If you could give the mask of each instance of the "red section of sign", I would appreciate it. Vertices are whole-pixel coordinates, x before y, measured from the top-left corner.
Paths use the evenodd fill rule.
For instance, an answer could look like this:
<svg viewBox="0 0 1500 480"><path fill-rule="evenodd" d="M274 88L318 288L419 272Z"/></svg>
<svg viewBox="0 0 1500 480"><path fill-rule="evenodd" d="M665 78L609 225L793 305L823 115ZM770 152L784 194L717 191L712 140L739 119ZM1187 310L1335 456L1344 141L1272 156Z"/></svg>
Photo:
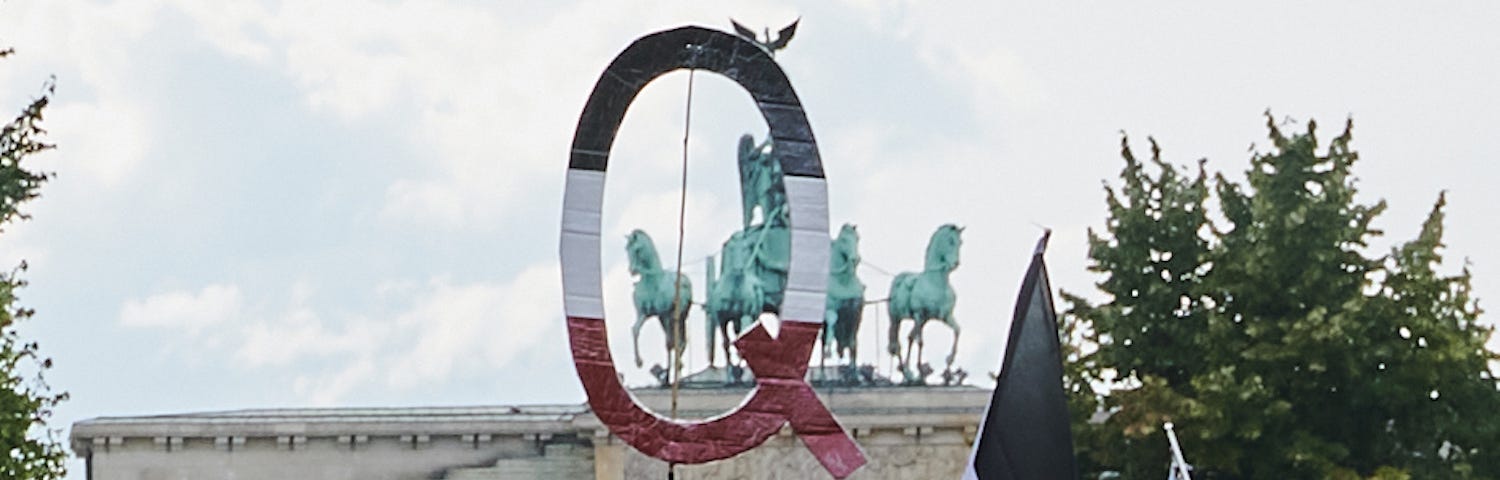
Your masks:
<svg viewBox="0 0 1500 480"><path fill-rule="evenodd" d="M757 385L748 401L729 414L707 421L676 421L658 416L642 408L620 382L609 351L604 321L600 319L568 317L568 326L575 364L595 414L618 438L647 455L674 463L695 464L728 458L757 446L776 433L787 422L812 453L835 478L844 478L866 463L863 453L837 422L804 379L808 361L820 327L818 323L782 322L779 338L772 338L759 323L739 338L736 344L755 376Z"/></svg>
<svg viewBox="0 0 1500 480"><path fill-rule="evenodd" d="M837 422L805 380L809 359L822 325L815 323L783 321L778 338L771 338L762 325L758 323L734 343L756 377L757 387L750 400L741 410L773 411L787 419L793 430L812 453L835 478L844 478L866 463L863 453Z"/></svg>

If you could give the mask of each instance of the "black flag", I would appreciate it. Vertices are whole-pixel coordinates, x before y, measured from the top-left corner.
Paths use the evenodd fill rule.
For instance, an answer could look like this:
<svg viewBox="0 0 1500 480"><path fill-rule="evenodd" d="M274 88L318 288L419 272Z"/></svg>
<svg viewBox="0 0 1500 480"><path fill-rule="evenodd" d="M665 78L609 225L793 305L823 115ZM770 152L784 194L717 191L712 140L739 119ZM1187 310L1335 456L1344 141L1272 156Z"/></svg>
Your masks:
<svg viewBox="0 0 1500 480"><path fill-rule="evenodd" d="M1045 480L1078 478L1065 393L1062 384L1062 363L1058 325L1043 257L1050 230L1039 240L1018 297L997 383L985 417L982 421L964 479Z"/></svg>

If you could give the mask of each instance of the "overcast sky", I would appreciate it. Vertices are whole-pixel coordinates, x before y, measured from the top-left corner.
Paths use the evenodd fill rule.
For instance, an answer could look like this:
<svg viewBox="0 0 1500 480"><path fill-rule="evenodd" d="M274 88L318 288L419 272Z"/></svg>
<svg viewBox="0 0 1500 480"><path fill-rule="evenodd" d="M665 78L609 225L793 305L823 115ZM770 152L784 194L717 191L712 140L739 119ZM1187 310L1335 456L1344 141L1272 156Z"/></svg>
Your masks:
<svg viewBox="0 0 1500 480"><path fill-rule="evenodd" d="M857 223L865 261L890 272L918 269L929 234L943 222L964 225L963 265L953 276L963 333L958 363L981 379L997 367L1003 332L1039 224L1056 230L1048 258L1056 288L1090 294L1095 277L1085 271L1086 228L1103 226L1102 183L1117 177L1122 130L1144 155L1147 135L1158 139L1169 162L1186 165L1207 157L1209 167L1239 179L1252 149L1266 150L1264 111L1300 122L1317 119L1327 140L1352 116L1361 201L1389 200L1374 253L1413 236L1440 191L1449 191L1447 271L1470 265L1478 297L1500 299L1496 166L1500 159L1499 7L1491 2L1245 2L1208 6L1189 2L945 3L936 8L911 2L583 2L361 1L283 2L13 0L0 4L0 42L19 52L0 64L0 109L16 112L55 74L58 90L45 123L59 149L33 159L32 167L58 172L29 209L36 219L0 234L0 265L30 262L22 303L39 311L22 332L56 360L51 383L73 393L54 421L60 427L88 417L255 407L576 403L584 401L570 363L561 311L557 243L563 173L577 116L599 73L618 52L640 35L689 23L727 29L729 16L757 29L803 20L793 43L777 56L805 104L827 168L832 224ZM624 235L637 226L653 234L662 253L675 252L675 213L687 75L679 71L649 86L632 107L616 144L605 204L605 289L616 358L629 358L629 279L623 264ZM737 135L766 131L748 95L720 76L696 75L684 264L701 290L702 258L726 238L739 219L733 162ZM861 335L870 361L884 322L871 310ZM660 360L661 331L650 325L641 341L649 363ZM891 278L865 268L871 298L883 298ZM952 335L933 325L928 351L943 352ZM646 374L621 361L631 382L646 382ZM695 343L693 366L706 363ZM702 337L695 317L690 339Z"/></svg>

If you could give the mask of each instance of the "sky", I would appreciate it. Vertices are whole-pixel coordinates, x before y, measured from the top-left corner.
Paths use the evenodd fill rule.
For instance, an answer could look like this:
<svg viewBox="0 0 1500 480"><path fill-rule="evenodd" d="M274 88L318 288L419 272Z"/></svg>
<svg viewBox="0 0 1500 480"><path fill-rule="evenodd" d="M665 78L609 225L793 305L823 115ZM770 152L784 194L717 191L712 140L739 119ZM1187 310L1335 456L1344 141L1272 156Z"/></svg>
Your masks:
<svg viewBox="0 0 1500 480"><path fill-rule="evenodd" d="M1361 202L1388 201L1371 254L1413 237L1440 192L1448 193L1445 272L1469 267L1480 303L1500 297L1499 204L1500 119L1498 6L1490 2L1249 2L1209 5L1170 1L1061 3L856 1L816 2L576 2L372 1L278 2L13 0L0 4L0 43L18 51L0 64L0 110L19 111L53 74L58 87L44 125L59 148L33 158L31 166L58 174L26 209L34 218L0 233L0 266L29 262L22 303L39 311L21 330L56 362L47 379L73 396L52 419L58 428L91 417L267 407L582 403L562 320L558 235L567 152L582 105L606 64L636 37L685 24L728 29L730 16L757 30L802 20L791 46L776 56L806 107L827 171L831 225L858 224L870 298L884 298L893 272L919 269L930 232L945 222L965 226L962 265L952 276L962 326L957 361L981 386L996 368L1016 290L1042 225L1055 231L1047 257L1055 287L1099 299L1085 259L1087 231L1104 226L1104 186L1118 176L1122 131L1144 156L1148 135L1160 142L1166 161L1186 166L1206 157L1209 168L1240 180L1252 151L1267 151L1265 113L1299 131L1313 118L1327 140L1352 117ZM604 278L612 348L629 382L649 382L629 360L630 281L623 257L625 234L642 227L673 265L688 73L674 72L649 85L631 107L614 148L605 196ZM764 137L766 128L748 95L722 76L694 74L683 268L702 289L703 263L739 222L734 145L742 132ZM870 310L861 333L866 359L888 373L890 361L878 354L884 310ZM652 324L640 338L648 366L663 359L661 332ZM927 329L928 352L945 352L953 335L937 324ZM691 367L707 364L700 344L693 344ZM695 313L689 341L702 338Z"/></svg>

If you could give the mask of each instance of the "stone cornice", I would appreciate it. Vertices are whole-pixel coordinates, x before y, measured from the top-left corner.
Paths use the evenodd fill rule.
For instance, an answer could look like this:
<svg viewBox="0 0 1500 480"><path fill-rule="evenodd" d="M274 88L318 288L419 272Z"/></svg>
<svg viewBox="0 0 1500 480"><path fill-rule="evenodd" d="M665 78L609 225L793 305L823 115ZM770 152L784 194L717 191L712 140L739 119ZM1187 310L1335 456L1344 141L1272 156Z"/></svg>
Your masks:
<svg viewBox="0 0 1500 480"><path fill-rule="evenodd" d="M310 438L331 438L346 443L389 437L412 442L427 438L448 436L464 438L525 437L542 440L558 435L574 435L583 439L609 440L611 436L583 404L453 407L279 409L264 409L143 416L103 417L76 422L70 433L71 447L79 456L88 456L92 449L123 444L126 439L150 439L169 452L185 439L209 439L228 448L244 443L246 438L273 438L291 448ZM817 390L844 426L861 436L880 429L922 435L938 430L963 432L965 437L971 434L990 397L989 390L972 387L878 387ZM745 398L745 388L679 391L679 416L688 418L714 416L729 410ZM632 392L640 402L664 416L670 403L670 391L662 389L639 389Z"/></svg>

